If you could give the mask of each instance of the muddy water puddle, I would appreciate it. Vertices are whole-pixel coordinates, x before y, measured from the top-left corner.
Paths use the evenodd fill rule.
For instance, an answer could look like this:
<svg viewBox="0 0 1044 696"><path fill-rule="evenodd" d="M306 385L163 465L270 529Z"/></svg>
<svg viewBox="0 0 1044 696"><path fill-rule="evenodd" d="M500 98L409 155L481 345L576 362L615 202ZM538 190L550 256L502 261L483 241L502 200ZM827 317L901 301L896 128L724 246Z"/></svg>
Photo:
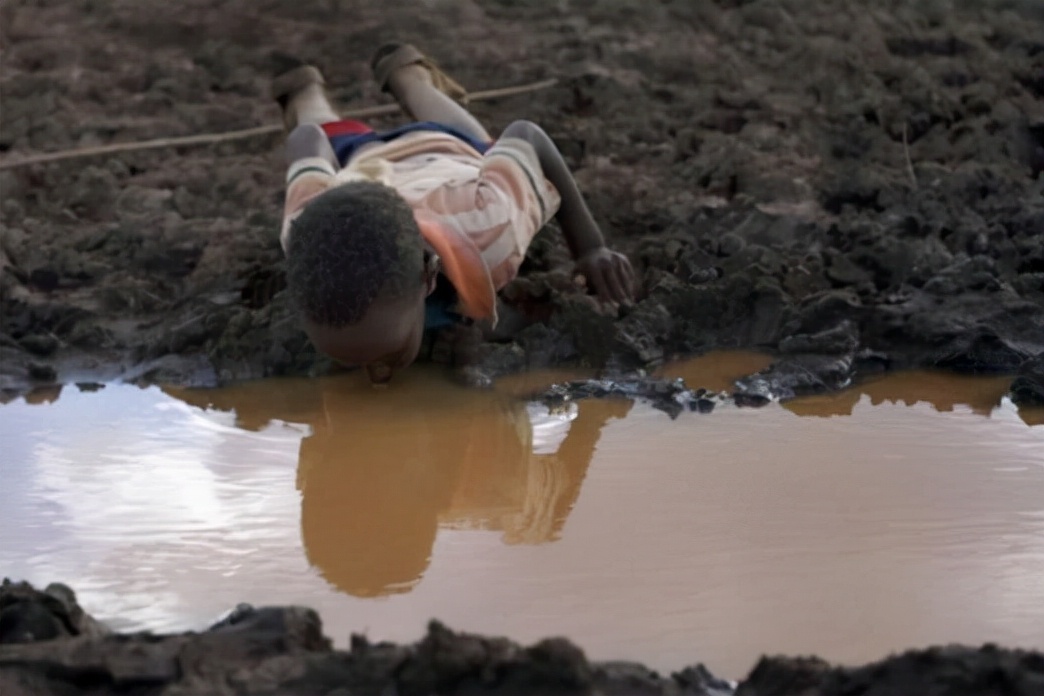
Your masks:
<svg viewBox="0 0 1044 696"><path fill-rule="evenodd" d="M533 640L556 633L572 637L595 659L629 658L670 670L698 660L725 676L741 677L761 652L812 653L845 663L876 659L895 649L950 641L1044 647L1044 414L1017 410L1002 397L1008 380L913 374L892 376L842 394L756 409L721 407L709 415L683 413L678 419L627 401L582 401L555 414L512 397L549 376L528 376L489 392L464 391L433 371L413 370L390 389L374 391L353 374L317 380L273 380L211 392L109 385L100 391L61 390L0 406L0 574L37 583L68 581L88 611L122 629L200 629L239 602L311 605L321 612L327 633L342 647L353 630L377 639L415 641L431 616L458 628ZM766 361L761 355L714 355L665 370L698 386L720 389Z"/></svg>

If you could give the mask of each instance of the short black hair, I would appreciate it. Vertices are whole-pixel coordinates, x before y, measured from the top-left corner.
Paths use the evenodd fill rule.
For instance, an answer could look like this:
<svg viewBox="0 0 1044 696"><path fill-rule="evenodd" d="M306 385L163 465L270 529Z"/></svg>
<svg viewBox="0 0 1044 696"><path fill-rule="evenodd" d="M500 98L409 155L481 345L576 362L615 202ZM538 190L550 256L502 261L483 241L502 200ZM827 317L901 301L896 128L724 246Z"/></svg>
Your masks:
<svg viewBox="0 0 1044 696"><path fill-rule="evenodd" d="M424 262L421 236L410 205L393 189L378 182L347 182L312 199L291 224L287 258L287 282L294 304L311 320L322 325L337 327L354 324L361 320L374 300L383 293L392 298L400 297L421 282Z"/></svg>

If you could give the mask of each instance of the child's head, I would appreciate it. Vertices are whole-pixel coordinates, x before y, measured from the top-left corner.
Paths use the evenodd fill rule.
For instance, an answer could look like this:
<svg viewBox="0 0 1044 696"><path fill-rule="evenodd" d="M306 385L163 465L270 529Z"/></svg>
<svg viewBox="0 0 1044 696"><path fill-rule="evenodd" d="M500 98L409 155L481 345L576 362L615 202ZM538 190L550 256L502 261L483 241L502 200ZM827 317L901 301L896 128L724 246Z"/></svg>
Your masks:
<svg viewBox="0 0 1044 696"><path fill-rule="evenodd" d="M386 382L395 370L413 363L419 350L424 326L424 300L434 282L434 269L428 267L423 241L411 208L395 190L375 182L353 182L331 189L312 200L292 223L287 259L287 278L291 296L303 316L305 329L316 348L343 364L365 366L374 382Z"/></svg>

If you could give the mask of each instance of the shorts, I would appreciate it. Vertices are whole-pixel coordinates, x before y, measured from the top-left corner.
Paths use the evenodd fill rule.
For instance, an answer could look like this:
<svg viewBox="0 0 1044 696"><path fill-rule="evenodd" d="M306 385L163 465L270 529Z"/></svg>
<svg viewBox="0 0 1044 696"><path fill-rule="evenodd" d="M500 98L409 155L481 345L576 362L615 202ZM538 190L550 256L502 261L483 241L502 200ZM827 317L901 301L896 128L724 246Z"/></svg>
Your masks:
<svg viewBox="0 0 1044 696"><path fill-rule="evenodd" d="M455 128L432 121L413 122L387 131L375 131L364 123L354 120L342 120L321 124L323 129L329 139L341 166L345 166L359 148L373 142L387 142L407 133L419 131L435 131L449 134L467 143L480 153L485 153L493 143L480 140Z"/></svg>

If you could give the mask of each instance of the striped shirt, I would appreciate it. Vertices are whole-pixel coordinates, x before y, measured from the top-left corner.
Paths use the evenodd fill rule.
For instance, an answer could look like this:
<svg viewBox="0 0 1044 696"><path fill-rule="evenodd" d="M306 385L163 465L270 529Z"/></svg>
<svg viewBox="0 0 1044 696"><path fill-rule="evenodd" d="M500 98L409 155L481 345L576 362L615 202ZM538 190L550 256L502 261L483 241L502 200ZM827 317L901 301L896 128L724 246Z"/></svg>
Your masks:
<svg viewBox="0 0 1044 696"><path fill-rule="evenodd" d="M501 138L483 155L456 136L433 131L407 133L386 143L374 143L361 148L343 168L337 171L330 162L318 157L299 159L288 170L286 201L281 241L284 251L288 248L291 223L310 200L329 188L352 181L374 180L394 188L414 210L417 217L437 221L438 234L421 227L427 241L443 259L443 272L461 292L462 313L476 319L495 319L495 293L514 278L534 235L555 215L561 202L556 188L544 177L536 152L528 142L517 138Z"/></svg>

